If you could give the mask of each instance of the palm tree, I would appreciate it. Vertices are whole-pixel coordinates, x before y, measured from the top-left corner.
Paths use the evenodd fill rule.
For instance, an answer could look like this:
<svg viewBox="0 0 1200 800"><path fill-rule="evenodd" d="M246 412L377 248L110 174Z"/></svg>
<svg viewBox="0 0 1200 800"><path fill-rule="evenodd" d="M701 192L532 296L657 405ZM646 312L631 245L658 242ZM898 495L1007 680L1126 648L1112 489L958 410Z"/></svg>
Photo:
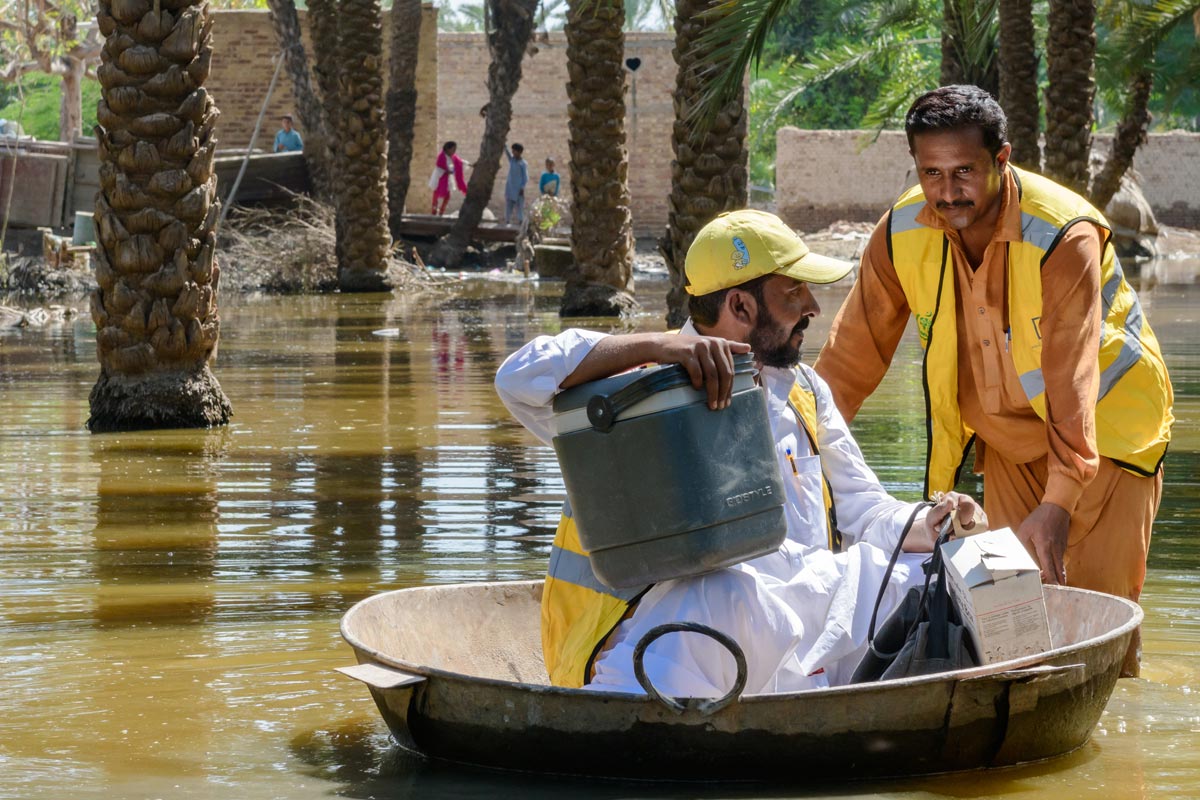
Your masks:
<svg viewBox="0 0 1200 800"><path fill-rule="evenodd" d="M342 160L342 149L340 145L342 118L339 91L338 28L338 0L308 0L310 31L314 53L313 75L316 79L325 122L325 159L332 177L331 198L334 206L335 250L336 263L343 264L346 241L344 204L347 184L341 177L345 172Z"/></svg>
<svg viewBox="0 0 1200 800"><path fill-rule="evenodd" d="M943 0L942 5L941 50L941 61L940 84L944 86L967 83L963 66L956 52L954 36L962 27L962 17L959 11L957 0Z"/></svg>
<svg viewBox="0 0 1200 800"><path fill-rule="evenodd" d="M388 149L388 219L392 238L399 239L406 198L409 187L417 100L416 77L422 15L422 0L394 0L390 14L391 32L387 101Z"/></svg>
<svg viewBox="0 0 1200 800"><path fill-rule="evenodd" d="M625 145L625 83L623 59L625 10L621 0L581 0L571 3L566 24L568 79L568 124L573 217L571 243L575 269L568 277L559 313L563 317L623 315L634 309L632 268L633 236L627 177L628 155Z"/></svg>
<svg viewBox="0 0 1200 800"><path fill-rule="evenodd" d="M102 371L91 393L88 426L93 432L176 427L207 427L226 423L233 411L209 366L220 337L216 295L219 280L214 229L218 213L213 163L217 107L203 86L211 65L211 24L207 3L185 0L166 6L99 1L98 26L105 39L99 77L102 94L97 110L97 135L101 164L95 217L98 236L96 275L98 287L91 299L91 313L97 329L97 353Z"/></svg>
<svg viewBox="0 0 1200 800"><path fill-rule="evenodd" d="M1012 160L1035 171L1040 169L1038 76L1038 55L1035 42L1035 30L1032 14L1032 0L999 0L999 101L1008 119L1008 137L1012 147Z"/></svg>
<svg viewBox="0 0 1200 800"><path fill-rule="evenodd" d="M1061 184L1081 194L1088 193L1095 89L1095 63L1096 43L1095 26L1096 8L1094 0L1050 0L1046 50L1048 85L1046 96L1046 142L1044 164L1046 174Z"/></svg>
<svg viewBox="0 0 1200 800"><path fill-rule="evenodd" d="M672 282L667 298L667 326L673 328L681 326L688 316L683 262L698 230L720 212L744 207L748 199L748 151L746 147L747 117L743 91L720 110L706 132L699 136L688 120L707 87L729 65L712 65L703 69L693 43L723 14L717 0L678 0L675 19L676 39L673 53L677 66L675 99L676 118L672 138L674 156L667 233L660 245Z"/></svg>
<svg viewBox="0 0 1200 800"><path fill-rule="evenodd" d="M997 9L999 0L943 0L943 22L941 36L942 58L941 85L960 84L964 83L978 86L994 96L999 94Z"/></svg>
<svg viewBox="0 0 1200 800"><path fill-rule="evenodd" d="M522 60L531 39L538 0L487 0L491 27L487 33L491 61L488 72L489 103L486 107L484 130L479 154L473 166L467 193L457 219L448 234L439 241L430 256L430 262L443 267L454 267L460 264L473 232L481 220L492 191L511 123L512 111L512 98L519 86L522 70Z"/></svg>
<svg viewBox="0 0 1200 800"><path fill-rule="evenodd" d="M384 122L381 6L379 0L342 0L339 4L337 57L340 67L338 92L341 117L339 144L341 152L339 179L346 189L338 209L342 212L345 237L342 256L337 264L340 290L356 292L389 290L392 284L388 271L391 244L387 213L387 133Z"/></svg>
<svg viewBox="0 0 1200 800"><path fill-rule="evenodd" d="M924 0L849 0L840 13L856 20L862 35L834 47L796 54L795 62L789 64L774 106L757 128L772 132L775 119L808 91L832 79L865 67L885 76L862 122L880 128L897 123L916 96L940 80L939 64L965 81L994 86L996 82L997 34L995 11L998 0L953 0L955 28L946 40L945 60L931 60L929 51L943 43L944 15L935 15L934 5ZM729 64L709 87L693 118L698 124L709 124L719 110L740 91L746 68L760 58L777 23L788 13L800 13L798 0L722 0L717 7L726 13L695 45L703 62Z"/></svg>
<svg viewBox="0 0 1200 800"><path fill-rule="evenodd" d="M325 139L325 123L320 102L312 86L309 67L301 35L301 28L294 0L267 0L274 29L292 85L293 93L296 99L296 108L305 138L305 147L303 153L313 187L317 195L323 198L331 198L332 194Z"/></svg>
<svg viewBox="0 0 1200 800"><path fill-rule="evenodd" d="M1160 66L1155 59L1159 46L1179 26L1193 24L1200 38L1200 0L1158 0L1151 5L1121 0L1105 5L1106 26L1113 31L1098 54L1098 60L1107 72L1117 74L1125 84L1126 94L1122 119L1118 123L1112 147L1103 167L1092 182L1090 200L1099 208L1105 208L1120 186L1121 178L1132 165L1137 148L1145 142L1151 119L1149 101L1159 79ZM1161 81L1167 109L1171 107L1171 100L1193 81L1200 58L1200 43L1191 47L1192 68L1164 72Z"/></svg>

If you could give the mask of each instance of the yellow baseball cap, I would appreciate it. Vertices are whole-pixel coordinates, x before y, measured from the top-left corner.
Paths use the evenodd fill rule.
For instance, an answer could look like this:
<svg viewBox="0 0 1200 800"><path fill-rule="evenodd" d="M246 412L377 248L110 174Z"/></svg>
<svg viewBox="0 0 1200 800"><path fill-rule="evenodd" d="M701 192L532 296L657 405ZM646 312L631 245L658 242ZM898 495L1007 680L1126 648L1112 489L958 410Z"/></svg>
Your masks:
<svg viewBox="0 0 1200 800"><path fill-rule="evenodd" d="M833 283L849 273L854 264L811 252L798 235L777 216L760 210L746 209L722 213L699 231L686 256L685 271L688 282L686 288L689 294L698 296L745 283L761 276L776 273L804 282L820 284Z"/></svg>

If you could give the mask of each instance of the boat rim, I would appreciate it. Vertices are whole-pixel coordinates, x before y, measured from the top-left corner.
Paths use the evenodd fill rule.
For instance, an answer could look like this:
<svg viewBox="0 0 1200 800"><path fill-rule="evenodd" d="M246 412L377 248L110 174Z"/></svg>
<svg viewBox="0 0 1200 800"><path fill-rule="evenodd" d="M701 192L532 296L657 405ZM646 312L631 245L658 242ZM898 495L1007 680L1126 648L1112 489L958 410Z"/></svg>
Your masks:
<svg viewBox="0 0 1200 800"><path fill-rule="evenodd" d="M393 657L365 644L347 630L347 622L359 608L397 594L461 588L494 586L531 588L544 582L541 578L536 580L465 582L399 588L371 595L357 602L343 614L339 627L340 635L356 652L365 654L378 663L427 678L442 678L511 689L516 688L538 693L638 701L655 702L649 694L593 690L507 680L472 675L420 664ZM1125 598L1084 589L1054 585L1052 590L1102 596L1125 605L1133 611L1132 617L1122 625L1097 636L1037 654L981 666L926 675L810 689L792 692L745 694L738 697L738 702L763 702L835 693L858 693L863 691L938 682L951 678L961 680L981 678L1037 665L1095 645L1101 640L1120 636L1142 624L1144 613L1139 605Z"/></svg>

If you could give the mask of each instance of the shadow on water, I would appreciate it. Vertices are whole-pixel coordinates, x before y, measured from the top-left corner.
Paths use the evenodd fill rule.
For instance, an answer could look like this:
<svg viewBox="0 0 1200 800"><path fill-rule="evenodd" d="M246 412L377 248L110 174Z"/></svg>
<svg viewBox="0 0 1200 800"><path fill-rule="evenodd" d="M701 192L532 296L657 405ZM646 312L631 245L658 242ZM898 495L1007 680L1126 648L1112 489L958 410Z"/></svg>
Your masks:
<svg viewBox="0 0 1200 800"><path fill-rule="evenodd" d="M360 722L337 728L322 728L293 737L288 748L310 775L336 783L338 796L363 800L412 800L416 798L437 798L441 800L490 800L517 796L529 800L559 800L564 797L591 800L710 798L725 800L760 798L870 797L886 792L889 797L940 796L946 798L1019 795L1028 791L1030 782L1087 767L1101 755L1101 748L1092 741L1066 756L1034 764L972 773L970 782L957 775L896 779L889 781L855 782L850 775L845 782L815 782L800 773L790 782L640 781L517 772L469 766L425 757L399 747L374 726Z"/></svg>

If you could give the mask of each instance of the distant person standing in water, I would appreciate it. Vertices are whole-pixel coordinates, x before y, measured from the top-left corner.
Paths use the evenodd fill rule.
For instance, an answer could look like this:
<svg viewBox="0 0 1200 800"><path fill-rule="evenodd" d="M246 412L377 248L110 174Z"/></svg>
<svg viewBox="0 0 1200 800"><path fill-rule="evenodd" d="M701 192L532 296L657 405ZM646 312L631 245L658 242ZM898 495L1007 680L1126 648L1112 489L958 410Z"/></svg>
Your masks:
<svg viewBox="0 0 1200 800"><path fill-rule="evenodd" d="M455 141L448 141L443 144L442 150L437 158L435 167L429 181L429 185L433 190L432 208L431 213L435 215L444 215L450 197L451 175L460 193L465 195L467 191L464 175L464 167L470 165L456 155L457 145Z"/></svg>
<svg viewBox="0 0 1200 800"><path fill-rule="evenodd" d="M509 168L505 190L505 224L515 221L519 225L523 220L524 198L524 188L528 181L528 166L523 157L523 146L515 142L510 150L506 145L505 152L509 162Z"/></svg>
<svg viewBox="0 0 1200 800"><path fill-rule="evenodd" d="M275 135L273 152L296 152L303 150L303 141L298 132L293 129L293 119L291 115L282 115L281 120L281 129Z"/></svg>

